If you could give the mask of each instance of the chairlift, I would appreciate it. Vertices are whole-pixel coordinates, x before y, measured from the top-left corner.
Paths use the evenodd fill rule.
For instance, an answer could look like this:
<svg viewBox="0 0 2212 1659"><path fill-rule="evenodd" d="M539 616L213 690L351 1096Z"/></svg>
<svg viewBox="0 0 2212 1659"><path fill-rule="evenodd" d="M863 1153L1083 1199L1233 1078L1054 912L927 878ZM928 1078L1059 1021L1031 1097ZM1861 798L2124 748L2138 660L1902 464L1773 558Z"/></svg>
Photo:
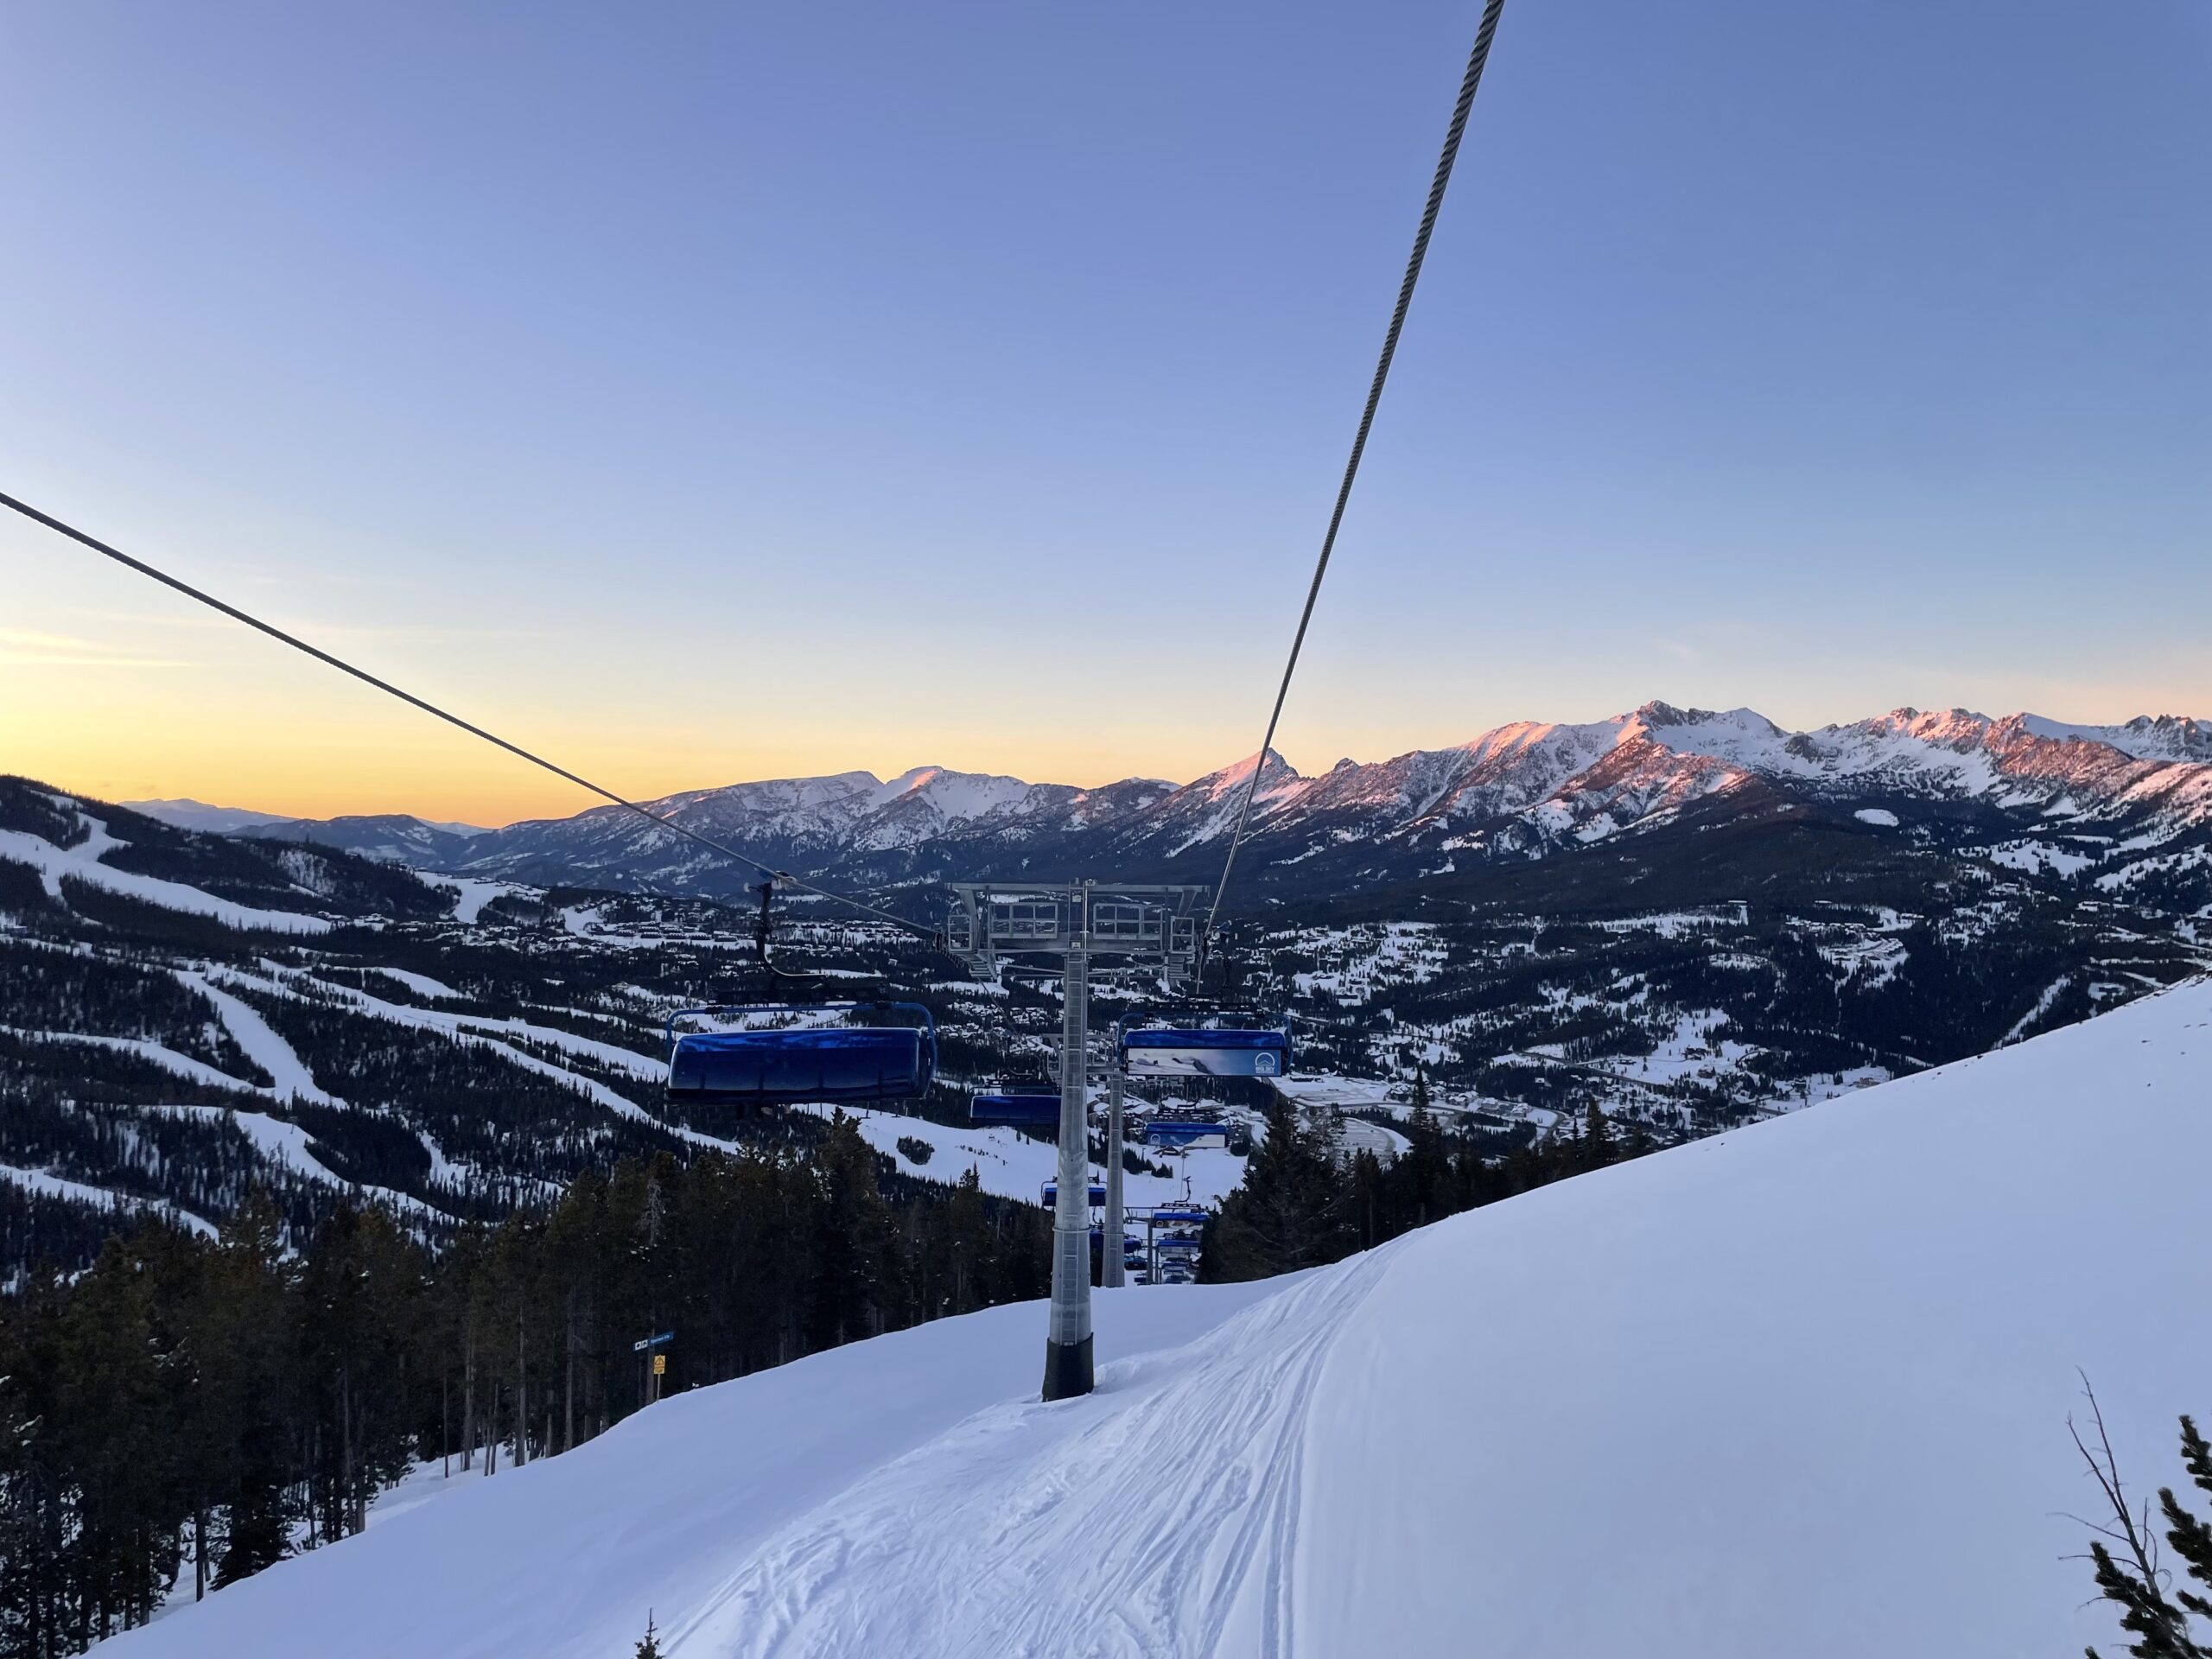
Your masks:
<svg viewBox="0 0 2212 1659"><path fill-rule="evenodd" d="M1161 1147L1190 1147L1201 1140L1217 1138L1225 1145L1230 1131L1229 1125L1221 1122L1161 1119L1154 1119L1146 1124L1144 1138L1147 1145Z"/></svg>
<svg viewBox="0 0 2212 1659"><path fill-rule="evenodd" d="M1088 1187L1088 1202L1091 1208L1103 1207L1106 1198L1105 1186L1094 1183ZM1041 1191L1041 1201L1046 1207L1056 1204L1058 1189L1056 1180L1044 1183Z"/></svg>
<svg viewBox="0 0 2212 1659"><path fill-rule="evenodd" d="M753 1005L681 1010L670 1017L668 1097L672 1101L754 1107L809 1103L886 1104L925 1096L934 1077L938 1049L933 1016L921 1004L908 1002L838 1002L804 1007ZM769 1014L803 1016L844 1015L847 1024L677 1033L680 1019ZM918 1016L919 1025L865 1025L850 1022L850 1016L873 1011Z"/></svg>
<svg viewBox="0 0 2212 1659"><path fill-rule="evenodd" d="M1271 1078L1288 1074L1290 1058L1289 1025L1286 1019L1271 1021L1251 1009L1176 1010L1166 1015L1129 1015L1117 1025L1117 1039L1123 1071L1131 1077L1204 1077Z"/></svg>
<svg viewBox="0 0 2212 1659"><path fill-rule="evenodd" d="M971 1123L1056 1128L1060 1116L1061 1090L1044 1084L1012 1084L974 1093L969 1103Z"/></svg>
<svg viewBox="0 0 2212 1659"><path fill-rule="evenodd" d="M1054 1130L1058 1125L1061 1094L1056 1082L1039 1077L1007 1080L1004 1075L1014 1065L1013 1019L1010 1004L1001 1007L999 1025L994 1046L1001 1079L973 1093L969 1103L970 1122Z"/></svg>

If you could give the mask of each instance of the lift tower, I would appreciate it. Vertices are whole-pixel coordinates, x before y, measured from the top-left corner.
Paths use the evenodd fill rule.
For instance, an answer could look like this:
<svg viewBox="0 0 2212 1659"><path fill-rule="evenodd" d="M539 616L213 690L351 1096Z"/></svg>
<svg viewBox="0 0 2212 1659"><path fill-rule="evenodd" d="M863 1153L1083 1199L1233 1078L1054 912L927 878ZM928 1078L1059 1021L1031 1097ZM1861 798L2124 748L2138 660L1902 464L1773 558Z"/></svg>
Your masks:
<svg viewBox="0 0 2212 1659"><path fill-rule="evenodd" d="M1060 958L1065 993L1052 1290L1043 1399L1051 1401L1087 1394L1093 1387L1088 1187L1088 997L1092 958L1114 958L1118 965L1156 968L1169 986L1187 983L1196 962L1202 887L1106 885L1081 880L1056 885L956 884L947 942L976 978L996 981L1001 957L1042 955ZM1107 1272L1116 1283L1121 1254L1120 1122L1109 1119L1107 1165ZM1109 1106L1120 1105L1118 1072L1109 1077Z"/></svg>

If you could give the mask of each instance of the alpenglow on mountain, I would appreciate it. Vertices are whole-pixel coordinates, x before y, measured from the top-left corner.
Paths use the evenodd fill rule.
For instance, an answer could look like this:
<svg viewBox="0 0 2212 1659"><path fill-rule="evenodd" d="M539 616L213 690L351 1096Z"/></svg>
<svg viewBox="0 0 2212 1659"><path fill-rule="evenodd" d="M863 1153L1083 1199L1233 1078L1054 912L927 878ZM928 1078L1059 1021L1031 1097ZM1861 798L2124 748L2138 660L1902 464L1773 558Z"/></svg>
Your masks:
<svg viewBox="0 0 2212 1659"><path fill-rule="evenodd" d="M2212 722L2164 715L2108 727L1905 707L1868 720L1793 734L1749 709L1711 712L1652 702L1624 715L1584 724L1510 723L1457 747L1302 775L1273 751L1264 757L1244 871L1255 893L1287 897L1417 880L1679 828L1706 830L1813 815L1913 838L2024 839L2063 861L2095 861L2103 850L2177 853L2200 845L2212 820ZM674 794L647 804L655 813L794 873L880 885L956 879L1037 879L1109 870L1126 879L1205 880L1215 871L1254 757L1184 785L1137 778L1092 789L922 766L885 783L867 772L741 784ZM245 824L238 835L317 842L429 869L528 882L735 894L755 874L616 807L467 834L402 815Z"/></svg>

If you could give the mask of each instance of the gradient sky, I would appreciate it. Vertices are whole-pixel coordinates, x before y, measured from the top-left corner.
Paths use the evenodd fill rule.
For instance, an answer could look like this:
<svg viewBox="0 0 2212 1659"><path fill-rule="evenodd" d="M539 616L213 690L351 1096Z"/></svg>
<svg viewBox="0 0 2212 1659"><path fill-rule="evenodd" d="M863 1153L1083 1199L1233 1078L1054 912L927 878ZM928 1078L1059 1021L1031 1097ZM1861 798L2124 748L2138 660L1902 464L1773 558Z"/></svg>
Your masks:
<svg viewBox="0 0 2212 1659"><path fill-rule="evenodd" d="M26 2L0 10L0 485L623 788L647 793L754 777L932 763L1076 782L1200 773L1255 747L1477 16L1478 0L527 7ZM1772 0L1512 0L1278 745L1305 769L1463 741L1503 720L1597 718L1657 696L1815 725L1911 702L2101 720L2212 704L2212 10L2201 0L1869 0L1851 7ZM10 517L0 527L0 766L110 797L181 794L298 814L398 809L486 823L582 807L576 793Z"/></svg>

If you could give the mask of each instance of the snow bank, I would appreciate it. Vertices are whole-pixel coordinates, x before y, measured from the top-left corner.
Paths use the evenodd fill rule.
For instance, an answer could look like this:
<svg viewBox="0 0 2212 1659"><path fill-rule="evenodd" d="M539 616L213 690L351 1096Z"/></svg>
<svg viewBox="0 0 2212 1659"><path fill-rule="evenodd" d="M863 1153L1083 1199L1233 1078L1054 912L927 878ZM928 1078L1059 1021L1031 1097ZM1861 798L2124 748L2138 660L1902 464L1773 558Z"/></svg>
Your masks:
<svg viewBox="0 0 2212 1659"><path fill-rule="evenodd" d="M849 1655L1511 1655L1530 1659L1841 1659L1878 1653L2008 1656L2119 1643L2075 1555L2094 1499L2063 1427L2087 1370L2139 1491L2172 1479L2175 1414L2212 1412L2212 1274L2202 1180L2212 1162L2212 987L2199 982L2012 1048L1461 1216L1333 1268L1254 1288L1125 1290L1099 1299L1100 1391L1052 1408L1034 1403L1043 1313L1034 1304L941 1323L669 1402L579 1452L500 1476L120 1639L124 1659L289 1655L600 1659L627 1649L652 1607L675 1659Z"/></svg>

